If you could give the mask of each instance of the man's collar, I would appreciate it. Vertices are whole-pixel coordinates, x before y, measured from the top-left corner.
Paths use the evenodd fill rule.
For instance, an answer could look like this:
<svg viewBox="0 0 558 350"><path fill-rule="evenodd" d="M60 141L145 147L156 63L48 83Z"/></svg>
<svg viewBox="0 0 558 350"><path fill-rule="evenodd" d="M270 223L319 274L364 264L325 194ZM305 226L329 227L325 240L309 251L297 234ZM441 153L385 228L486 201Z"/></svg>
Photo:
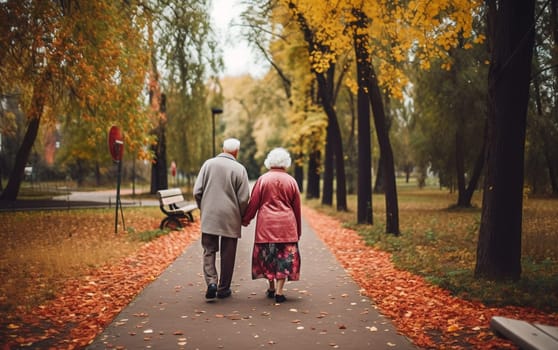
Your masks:
<svg viewBox="0 0 558 350"><path fill-rule="evenodd" d="M232 160L236 160L236 159L232 154L225 152L220 153L217 157L222 157L227 158Z"/></svg>

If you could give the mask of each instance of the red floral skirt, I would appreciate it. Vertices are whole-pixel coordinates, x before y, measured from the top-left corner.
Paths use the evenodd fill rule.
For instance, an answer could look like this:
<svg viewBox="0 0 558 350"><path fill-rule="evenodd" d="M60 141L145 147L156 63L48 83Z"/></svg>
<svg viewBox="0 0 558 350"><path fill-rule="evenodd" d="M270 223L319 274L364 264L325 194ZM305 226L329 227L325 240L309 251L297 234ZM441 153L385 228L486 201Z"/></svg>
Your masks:
<svg viewBox="0 0 558 350"><path fill-rule="evenodd" d="M298 243L254 243L252 259L252 279L264 278L268 280L279 279L286 279L291 281L295 281L299 280L300 270L300 265L301 261L298 247Z"/></svg>

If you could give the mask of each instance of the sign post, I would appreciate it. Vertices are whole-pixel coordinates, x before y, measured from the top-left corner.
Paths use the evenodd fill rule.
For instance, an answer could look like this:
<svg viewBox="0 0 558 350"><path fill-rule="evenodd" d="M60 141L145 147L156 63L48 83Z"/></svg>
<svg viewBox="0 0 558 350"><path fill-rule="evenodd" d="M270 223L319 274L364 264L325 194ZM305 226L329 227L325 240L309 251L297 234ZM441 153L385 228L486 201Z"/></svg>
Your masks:
<svg viewBox="0 0 558 350"><path fill-rule="evenodd" d="M123 227L125 231L125 226L123 212L120 197L121 174L122 170L122 161L124 146L123 138L121 133L118 127L112 126L109 132L108 138L109 148L113 160L117 165L117 177L116 200L115 223L115 234L117 234L118 220L118 211L120 207L120 209Z"/></svg>

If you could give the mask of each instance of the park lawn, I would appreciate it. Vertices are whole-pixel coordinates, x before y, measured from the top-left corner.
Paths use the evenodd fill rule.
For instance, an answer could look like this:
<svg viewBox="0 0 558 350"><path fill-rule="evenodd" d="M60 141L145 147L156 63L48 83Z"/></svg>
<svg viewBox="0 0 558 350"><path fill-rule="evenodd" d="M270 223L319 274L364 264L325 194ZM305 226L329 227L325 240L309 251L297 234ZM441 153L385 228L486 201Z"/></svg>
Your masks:
<svg viewBox="0 0 558 350"><path fill-rule="evenodd" d="M118 261L130 255L145 244L147 240L141 238L147 233L157 231L162 215L158 207L145 207L141 208L125 208L123 212L126 229L124 233L121 217L119 216L118 234L115 234L115 209L84 209L37 211L6 212L0 213L0 240L4 249L0 258L0 313L11 313L17 310L29 310L54 297L66 280L80 277L89 270Z"/></svg>
<svg viewBox="0 0 558 350"><path fill-rule="evenodd" d="M319 200L305 200L306 204L340 220L346 226L357 230L369 245L392 253L392 259L397 267L415 273L461 297L481 301L487 304L532 306L547 311L558 311L558 295L549 291L558 291L558 199L540 198L524 198L523 260L523 278L517 283L496 283L474 280L473 274L480 217L480 206L478 194L473 201L474 207L469 209L452 209L457 194L434 188L423 189L403 185L398 188L401 236L395 237L384 233L385 225L384 197L376 194L373 199L374 225L356 225L356 196L348 197L349 212L336 212L333 208L321 206ZM146 242L141 236L156 234L161 217L159 208L126 208L124 212L127 232L119 225L119 235L114 233L114 209L98 209L0 213L0 238L4 247L0 262L0 313L9 312L17 308L30 309L53 297L66 279L78 277L89 269L119 260L138 250Z"/></svg>
<svg viewBox="0 0 558 350"><path fill-rule="evenodd" d="M68 337L86 345L98 334L100 325L110 321L116 312L126 305L143 286L157 276L191 241L199 236L199 227L197 223L181 231L169 234L157 228L162 217L158 207L145 208L125 208L126 232L121 226L118 234L114 233L114 209L65 210L0 213L0 238L5 248L0 261L0 313L6 317L1 322L0 338L8 335L19 344L37 343L47 334L53 347ZM320 206L319 200L304 201L306 205L316 208L358 232L369 246L389 252L391 261L399 268L421 276L430 283L441 286L460 298L481 301L486 304L503 307L507 305L531 306L550 313L557 311L557 256L558 200L530 198L525 199L523 245L523 279L516 283L495 283L474 280L473 275L480 211L479 207L463 210L451 209L455 195L439 189L420 190L412 186L399 186L401 235L397 238L384 233L383 196L374 196L374 225L355 225L356 197L349 196L349 211L339 213L329 207ZM442 343L447 341L498 342L484 326L456 332L457 325L424 330L422 320L430 314L420 315L422 300L414 301L418 308L414 313L419 323L412 326L407 315L397 315L398 309L391 306L384 310L419 345L423 339ZM372 298L375 292L370 284L383 283L373 275L377 259L364 269L356 264L362 261L346 251L354 242L349 234L344 241L341 229L328 241L333 252L343 259L349 271L363 271L371 276L358 275L358 281ZM312 220L322 236L336 225L321 216ZM108 295L96 291L100 284L109 284L119 297L106 300ZM523 316L539 320L542 313L523 311ZM103 321L91 324L90 314L95 314ZM469 310L473 316L483 315L484 310ZM415 293L421 296L431 287L423 287ZM92 303L89 299L98 295L103 299ZM407 288L404 281L394 288ZM73 327L59 327L60 321ZM103 306L105 302L113 303L109 309ZM379 295L377 303L387 302ZM150 239L161 235L165 236L155 240Z"/></svg>
<svg viewBox="0 0 558 350"><path fill-rule="evenodd" d="M428 281L443 288L464 299L480 301L487 305L498 306L512 305L533 307L548 312L558 312L558 228L558 199L526 197L524 203L522 246L522 279L517 282L495 283L490 281L476 280L473 276L481 211L480 193L473 200L473 208L463 209L452 208L456 201L456 193L450 193L445 189L428 188L420 189L414 186L398 186L400 229L402 234L397 237L385 233L385 204L383 195L373 195L374 225L356 225L356 196L349 196L348 200L349 212L336 212L334 208L322 206L319 200L305 201L311 206L341 221L344 226L356 230L369 245L391 253L393 262L396 267L422 276Z"/></svg>

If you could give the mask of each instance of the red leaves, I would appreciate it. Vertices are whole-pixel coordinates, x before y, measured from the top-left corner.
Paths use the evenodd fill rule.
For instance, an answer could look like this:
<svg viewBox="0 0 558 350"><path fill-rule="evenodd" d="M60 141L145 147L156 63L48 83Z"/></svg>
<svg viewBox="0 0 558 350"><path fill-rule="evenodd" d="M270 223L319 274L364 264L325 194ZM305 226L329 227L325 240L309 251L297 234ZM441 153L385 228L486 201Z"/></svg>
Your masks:
<svg viewBox="0 0 558 350"><path fill-rule="evenodd" d="M340 223L332 218L305 207L303 213L318 235L329 247L335 256L363 289L365 294L374 300L381 312L392 320L399 331L409 337L417 345L424 348L483 349L496 349L515 348L510 342L497 337L489 328L489 322L492 316L498 315L551 325L558 325L558 314L546 314L537 310L519 307L489 308L480 303L463 300L452 296L449 292L428 283L422 278L405 271L397 270L391 262L390 254L367 246L356 232L342 227Z"/></svg>
<svg viewBox="0 0 558 350"><path fill-rule="evenodd" d="M18 324L11 322L8 335L12 343L20 345L31 345L41 341L53 348L62 349L82 348L89 344L116 315L150 282L181 254L186 246L199 235L199 225L195 223L180 231L174 231L144 245L132 255L118 263L109 264L90 271L84 278L68 280L55 299L22 315Z"/></svg>
<svg viewBox="0 0 558 350"><path fill-rule="evenodd" d="M366 246L356 232L342 227L338 221L304 207L304 215L344 267L362 288L362 293L370 297L384 315L391 319L399 331L407 336L417 345L424 348L483 349L502 349L514 347L510 342L499 338L489 329L489 322L492 316L498 315L551 325L558 325L558 315L543 313L537 310L519 307L489 308L479 303L464 300L454 297L448 291L432 286L421 277L394 268L390 254ZM13 345L63 349L83 348L131 301L144 286L158 276L184 249L199 233L199 223L188 225L184 230L170 233L142 246L139 250L116 263L110 263L88 272L84 278L68 279L53 301L26 312L23 308L18 310L20 317L3 320L2 336ZM238 320L246 316L234 314L216 314L214 318ZM148 339L152 334L139 332L129 334ZM315 318L329 317L326 312L320 312ZM138 313L133 317L146 318L147 313ZM175 330L173 334L178 337L183 335L181 330ZM269 312L262 312L260 316L269 317ZM203 315L206 311L196 310L196 314ZM379 331L374 327L370 327L371 332ZM298 324L299 320L293 319L292 324ZM344 329L344 325L340 324L338 329ZM176 285L177 292L182 287ZM128 320L116 320L123 323Z"/></svg>

